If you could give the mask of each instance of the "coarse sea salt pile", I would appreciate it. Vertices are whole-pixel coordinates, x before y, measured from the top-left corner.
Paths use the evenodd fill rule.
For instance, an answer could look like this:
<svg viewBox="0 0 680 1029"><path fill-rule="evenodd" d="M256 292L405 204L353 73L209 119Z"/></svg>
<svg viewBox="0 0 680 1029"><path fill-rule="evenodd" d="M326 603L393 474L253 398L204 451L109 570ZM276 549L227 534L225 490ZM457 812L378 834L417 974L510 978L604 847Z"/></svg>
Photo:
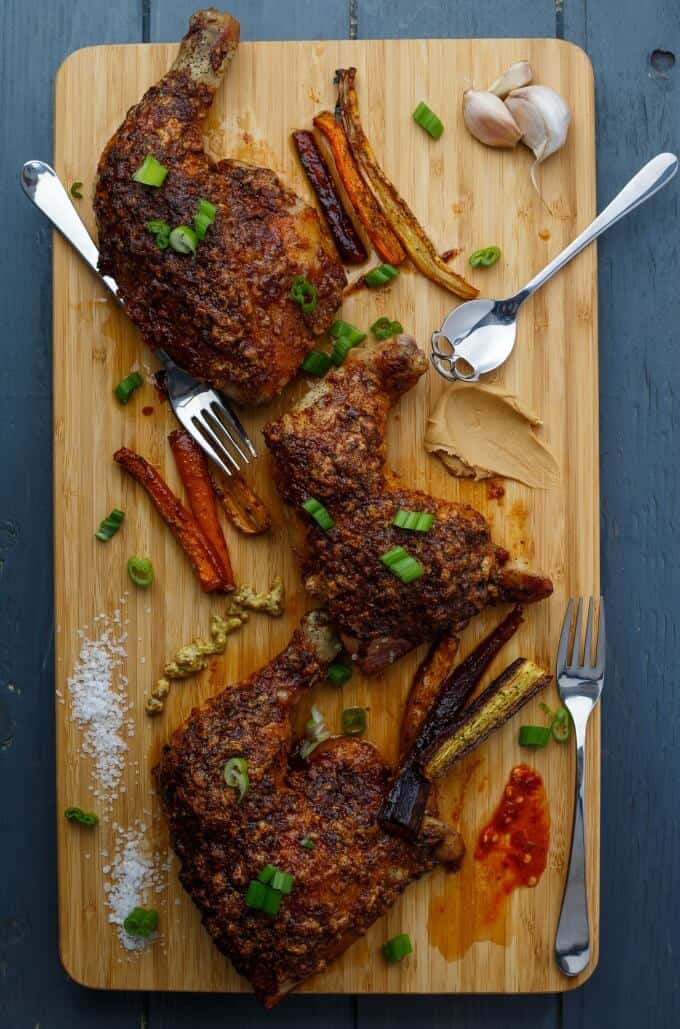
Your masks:
<svg viewBox="0 0 680 1029"><path fill-rule="evenodd" d="M90 788L93 795L108 805L125 789L119 784L125 767L125 756L128 748L125 737L134 737L134 722L127 716L131 706L127 694L128 679L121 670L127 657L125 645L128 636L119 607L110 617L102 614L95 617L96 638L90 638L86 627L77 631L81 642L79 657L72 675L68 679L71 718L81 727L83 734L81 753L91 757L94 763Z"/></svg>
<svg viewBox="0 0 680 1029"><path fill-rule="evenodd" d="M114 822L112 826L114 837L114 855L110 863L103 866L106 901L109 911L109 922L117 926L120 943L128 951L142 951L157 938L156 932L148 938L130 936L125 930L123 924L127 916L137 907L154 907L153 896L162 892L166 889L168 872L172 859L172 854L166 857L150 848L147 837L147 826L143 821L136 821L132 827L126 829Z"/></svg>

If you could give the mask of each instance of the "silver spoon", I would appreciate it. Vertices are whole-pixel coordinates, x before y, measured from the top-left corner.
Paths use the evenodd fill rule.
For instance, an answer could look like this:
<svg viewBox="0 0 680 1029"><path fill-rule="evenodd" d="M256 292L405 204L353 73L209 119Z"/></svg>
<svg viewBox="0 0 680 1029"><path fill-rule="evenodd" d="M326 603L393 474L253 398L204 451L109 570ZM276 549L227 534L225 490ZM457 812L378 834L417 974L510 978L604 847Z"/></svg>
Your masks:
<svg viewBox="0 0 680 1029"><path fill-rule="evenodd" d="M464 303L451 311L438 331L432 334L432 361L437 371L449 381L477 382L481 376L501 366L509 357L515 344L517 314L522 303L535 292L569 261L612 225L653 195L673 178L678 168L678 157L669 153L661 153L646 164L582 233L515 295L505 300L475 300Z"/></svg>

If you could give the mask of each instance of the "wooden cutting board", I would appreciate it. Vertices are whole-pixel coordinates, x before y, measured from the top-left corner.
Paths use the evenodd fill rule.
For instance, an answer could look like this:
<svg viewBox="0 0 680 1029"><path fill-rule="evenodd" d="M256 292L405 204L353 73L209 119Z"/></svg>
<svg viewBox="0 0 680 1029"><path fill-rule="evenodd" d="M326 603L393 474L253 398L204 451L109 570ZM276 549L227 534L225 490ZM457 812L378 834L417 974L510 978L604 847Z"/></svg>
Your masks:
<svg viewBox="0 0 680 1029"><path fill-rule="evenodd" d="M255 615L208 672L173 689L164 714L153 721L144 712L144 698L175 648L207 630L210 611L226 605L201 594L185 558L143 493L111 460L118 446L130 446L155 463L178 492L182 492L166 440L176 421L149 383L123 408L112 397L112 388L135 366L148 373L156 366L134 328L67 244L57 235L54 253L54 389L56 588L57 784L59 813L70 803L99 810L103 820L93 835L59 818L60 951L64 965L74 980L99 988L240 991L248 987L213 947L171 865L164 890L148 900L160 910L161 939L141 954L124 951L108 918L104 889L118 831L143 819L149 841L163 854L168 842L150 777L163 743L198 701L265 664L287 641L307 603L289 543L290 523L273 489L260 427L294 401L306 387L295 383L271 409L245 413L244 419L261 455L248 474L274 515L269 537L247 540L225 526L238 579L264 589L275 574L283 575L287 593L285 615L278 621ZM303 195L310 194L289 142L292 129L309 126L316 111L334 105L333 72L337 66L357 65L360 103L367 131L385 168L441 249L463 248L456 266L466 272L465 256L482 245L499 244L504 256L494 268L470 275L485 296L509 296L561 249L595 214L593 69L583 51L559 40L506 40L243 43L218 96L205 132L208 150L271 166ZM588 774L588 853L593 962L583 977L567 980L558 973L551 957L570 838L574 766L570 747L552 745L534 755L517 747L518 724L543 718L537 701L447 777L441 791L443 814L457 818L470 850L461 874L447 877L441 869L408 890L400 902L337 962L302 988L314 992L554 992L578 985L597 962L599 853L599 720L592 718ZM485 514L499 543L552 575L556 590L551 600L527 611L525 624L492 670L496 672L520 653L551 667L568 595L599 592L598 404L596 254L591 247L527 305L521 313L517 351L496 379L542 416L541 435L558 457L562 474L557 488L538 492L508 481L502 501L488 498L486 485L455 480L422 448L427 415L446 384L432 370L402 402L389 423L389 459L409 484L455 500L468 501ZM57 76L55 165L64 182L85 182L79 212L94 231L91 201L98 155L130 106L165 72L176 52L175 44L85 48L68 57ZM91 761L82 754L82 730L71 720L67 685L80 651L79 629L96 636L96 614L112 615L122 597L128 637L124 665L132 726L119 798L108 809L88 792ZM531 60L537 81L553 86L569 99L574 116L567 147L539 170L545 205L530 184L531 153L494 151L475 143L462 126L461 93L472 83L482 87L521 57ZM548 868L536 888L515 890L494 922L486 922L473 855L478 832L498 804L510 770L519 760L534 764L544 779L550 806L551 836ZM342 691L320 686L313 695L334 727L344 706L370 707L370 738L393 759L402 707L421 650L370 683L356 675ZM343 306L343 318L365 327L384 314L399 318L425 347L455 299L414 272L405 271L388 292L358 291ZM126 559L134 553L152 556L157 580L149 592L135 591L126 578ZM384 964L380 943L401 930L410 933L416 952L399 966ZM411 120L411 111L424 98L447 127L439 143L432 142ZM124 529L106 546L93 539L94 528L114 505L127 511ZM489 610L464 632L463 654L499 619Z"/></svg>

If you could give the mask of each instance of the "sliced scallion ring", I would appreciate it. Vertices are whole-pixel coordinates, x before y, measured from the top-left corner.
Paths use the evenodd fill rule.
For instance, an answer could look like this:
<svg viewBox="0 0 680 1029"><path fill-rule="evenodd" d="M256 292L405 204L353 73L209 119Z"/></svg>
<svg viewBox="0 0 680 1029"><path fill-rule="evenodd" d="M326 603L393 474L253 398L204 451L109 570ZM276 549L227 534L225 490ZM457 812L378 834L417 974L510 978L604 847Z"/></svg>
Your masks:
<svg viewBox="0 0 680 1029"><path fill-rule="evenodd" d="M434 515L427 512L407 511L403 509L399 509L392 520L392 525L407 530L419 532L428 532L434 523Z"/></svg>
<svg viewBox="0 0 680 1029"><path fill-rule="evenodd" d="M186 225L181 225L170 231L169 242L171 247L179 254L196 254L198 239L196 232Z"/></svg>
<svg viewBox="0 0 680 1029"><path fill-rule="evenodd" d="M437 115L430 109L428 105L421 101L417 106L413 113L413 118L419 126L423 128L433 139L438 140L441 136L444 130L443 124Z"/></svg>
<svg viewBox="0 0 680 1029"><path fill-rule="evenodd" d="M384 263L369 271L364 277L365 284L371 288L381 288L397 277L399 273L397 268L388 263Z"/></svg>
<svg viewBox="0 0 680 1029"><path fill-rule="evenodd" d="M322 529L327 530L333 527L334 523L332 518L327 510L316 498L310 497L302 504L303 508L317 523Z"/></svg>
<svg viewBox="0 0 680 1029"><path fill-rule="evenodd" d="M108 542L115 535L122 525L125 516L122 510L114 508L110 513L100 524L99 528L95 533L95 537L102 542Z"/></svg>
<svg viewBox="0 0 680 1029"><path fill-rule="evenodd" d="M158 187L162 186L168 173L168 168L162 165L150 152L145 158L143 163L134 173L132 177L134 181L149 186Z"/></svg>
<svg viewBox="0 0 680 1029"><path fill-rule="evenodd" d="M227 786L238 791L238 799L240 803L248 791L249 787L248 762L243 757L235 757L228 760L225 764L223 774L224 780Z"/></svg>
<svg viewBox="0 0 680 1029"><path fill-rule="evenodd" d="M133 556L127 561L127 569L129 577L136 586L144 589L148 588L152 585L154 578L153 566L150 559Z"/></svg>

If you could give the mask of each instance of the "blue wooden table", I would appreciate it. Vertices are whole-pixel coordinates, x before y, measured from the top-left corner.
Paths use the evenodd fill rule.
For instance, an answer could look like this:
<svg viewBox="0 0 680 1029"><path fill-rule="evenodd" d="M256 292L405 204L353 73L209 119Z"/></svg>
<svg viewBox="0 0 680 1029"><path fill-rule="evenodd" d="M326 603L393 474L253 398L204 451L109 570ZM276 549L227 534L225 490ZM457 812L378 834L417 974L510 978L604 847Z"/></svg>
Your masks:
<svg viewBox="0 0 680 1029"><path fill-rule="evenodd" d="M599 250L603 589L607 598L610 648L604 716L601 953L599 967L583 989L563 997L293 997L266 1016L250 997L97 993L71 983L57 957L53 721L53 652L51 472L51 329L50 230L20 195L16 176L24 159L52 156L52 94L54 73L67 53L86 44L179 40L195 0L4 0L0 4L0 106L3 245L0 249L0 287L3 369L0 379L0 452L6 462L0 488L0 823L2 834L0 889L0 1026L4 1029L180 1029L295 1025L316 1020L326 1029L405 1029L433 1027L640 1029L680 1026L680 685L674 680L680 657L680 555L676 530L680 531L680 351L680 232L678 183L604 237ZM603 204L654 152L680 148L680 11L677 0L231 0L228 8L241 20L245 39L401 37L558 36L584 46L594 63L597 91L599 204Z"/></svg>

